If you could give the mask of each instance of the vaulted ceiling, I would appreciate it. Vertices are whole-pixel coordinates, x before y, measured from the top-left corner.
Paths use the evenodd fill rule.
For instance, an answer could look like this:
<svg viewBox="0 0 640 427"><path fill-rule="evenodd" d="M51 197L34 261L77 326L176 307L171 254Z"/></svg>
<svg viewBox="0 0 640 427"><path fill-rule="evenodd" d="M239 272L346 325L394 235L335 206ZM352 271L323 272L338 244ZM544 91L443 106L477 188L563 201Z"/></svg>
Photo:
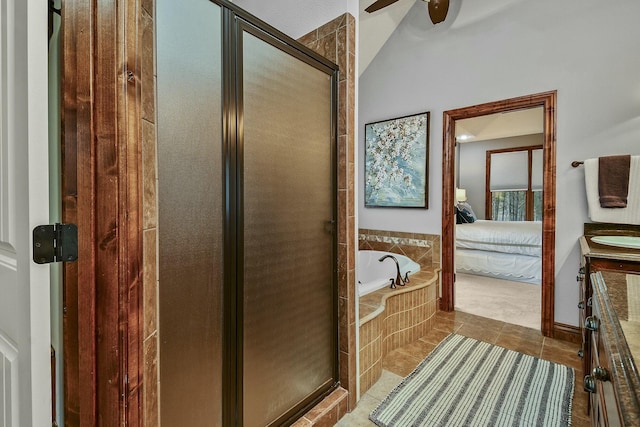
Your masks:
<svg viewBox="0 0 640 427"><path fill-rule="evenodd" d="M421 34L427 39L431 30L440 30L444 27L453 29L474 24L502 10L526 0L450 0L449 12L445 21L436 27L428 18L427 5L423 0L399 0L391 5L373 13L363 11L376 0L359 0L359 76L363 73L392 34L408 14L424 15L419 22L424 22Z"/></svg>
<svg viewBox="0 0 640 427"><path fill-rule="evenodd" d="M376 0L359 0L359 59L358 66L360 75L365 70L417 0L400 0L393 4L374 13L368 13L363 10Z"/></svg>

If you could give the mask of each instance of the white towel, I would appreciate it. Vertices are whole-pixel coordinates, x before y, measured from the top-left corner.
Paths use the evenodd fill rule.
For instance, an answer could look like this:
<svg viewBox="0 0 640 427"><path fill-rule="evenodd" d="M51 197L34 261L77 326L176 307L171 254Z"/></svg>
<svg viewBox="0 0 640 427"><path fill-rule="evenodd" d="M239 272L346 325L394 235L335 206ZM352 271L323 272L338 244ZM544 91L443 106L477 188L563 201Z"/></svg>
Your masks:
<svg viewBox="0 0 640 427"><path fill-rule="evenodd" d="M599 199L598 182L598 170L599 166L597 158L585 160L584 164L585 172L585 179L587 199L589 211L589 216L593 222L602 222L622 224L629 224L640 225L640 156L633 155L631 159L629 182L629 190L627 204L627 208L601 208Z"/></svg>

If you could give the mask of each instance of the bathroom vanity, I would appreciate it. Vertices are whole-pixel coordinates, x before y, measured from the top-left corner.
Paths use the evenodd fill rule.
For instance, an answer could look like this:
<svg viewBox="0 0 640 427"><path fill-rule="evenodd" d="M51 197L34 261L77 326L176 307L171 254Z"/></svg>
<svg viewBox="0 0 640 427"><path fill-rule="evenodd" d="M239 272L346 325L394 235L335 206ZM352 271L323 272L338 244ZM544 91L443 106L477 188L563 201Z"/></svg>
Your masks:
<svg viewBox="0 0 640 427"><path fill-rule="evenodd" d="M595 224L585 224L585 235L580 238L582 261L578 277L580 284L580 326L582 334L582 347L578 353L583 358L584 388L588 395L588 407L593 426L640 426L640 377L636 361L640 361L640 249L633 248L634 242L626 247L615 246L626 239L603 240L597 236L633 235L640 236L636 227L617 227L603 230L595 228Z"/></svg>

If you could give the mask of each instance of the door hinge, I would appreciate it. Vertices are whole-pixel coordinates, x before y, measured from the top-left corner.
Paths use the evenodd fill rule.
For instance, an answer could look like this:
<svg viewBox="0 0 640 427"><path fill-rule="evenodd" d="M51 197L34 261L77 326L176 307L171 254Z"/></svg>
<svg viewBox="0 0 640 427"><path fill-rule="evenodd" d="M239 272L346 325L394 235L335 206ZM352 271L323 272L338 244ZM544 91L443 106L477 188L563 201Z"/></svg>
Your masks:
<svg viewBox="0 0 640 427"><path fill-rule="evenodd" d="M43 264L55 262L69 262L77 260L78 256L78 233L76 225L72 224L62 224L58 223L53 225L42 225L36 226L33 230L33 261L39 264Z"/></svg>

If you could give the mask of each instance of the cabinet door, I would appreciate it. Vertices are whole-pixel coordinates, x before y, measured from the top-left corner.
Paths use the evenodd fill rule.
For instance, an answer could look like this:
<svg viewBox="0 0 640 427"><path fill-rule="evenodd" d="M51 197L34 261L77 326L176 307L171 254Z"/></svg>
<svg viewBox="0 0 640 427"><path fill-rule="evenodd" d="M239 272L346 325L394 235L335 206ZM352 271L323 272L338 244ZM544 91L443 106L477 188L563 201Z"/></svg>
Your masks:
<svg viewBox="0 0 640 427"><path fill-rule="evenodd" d="M583 360L583 376L587 374L588 362L589 364L587 350L589 338L589 331L585 329L584 325L586 316L587 304L588 299L586 283L587 282L585 273L587 268L585 259L583 256L581 260L581 265L578 272L577 278L579 285L579 301L578 305L579 311L579 325L582 337L581 348L581 356Z"/></svg>
<svg viewBox="0 0 640 427"><path fill-rule="evenodd" d="M600 416L604 425L613 427L622 425L615 393L612 381L598 381L598 387L600 410ZM602 368L611 374L611 364L605 349L606 344L600 334L594 333L596 340L593 345L594 353L597 357L594 367ZM598 314L600 313L598 309Z"/></svg>
<svg viewBox="0 0 640 427"><path fill-rule="evenodd" d="M584 257L582 259L581 267L578 273L578 277L582 279L580 282L580 301L583 305L583 307L580 311L580 315L579 319L582 338L583 376L589 375L591 367L591 332L585 328L585 319L592 313L591 300L592 292L590 280L590 274L591 266L588 258Z"/></svg>

